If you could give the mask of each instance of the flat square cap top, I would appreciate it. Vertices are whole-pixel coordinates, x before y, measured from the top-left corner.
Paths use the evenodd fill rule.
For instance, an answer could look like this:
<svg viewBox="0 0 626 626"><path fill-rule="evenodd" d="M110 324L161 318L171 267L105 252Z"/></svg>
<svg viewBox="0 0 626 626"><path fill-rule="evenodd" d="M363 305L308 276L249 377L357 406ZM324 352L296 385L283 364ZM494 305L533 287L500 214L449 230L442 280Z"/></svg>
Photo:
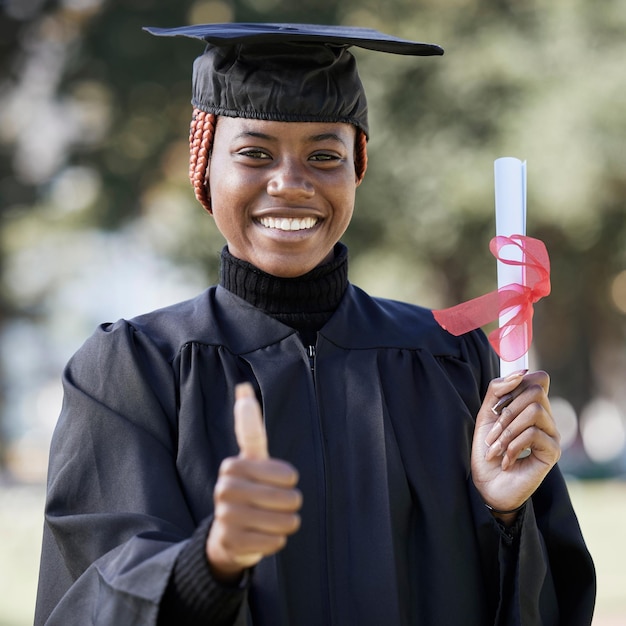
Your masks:
<svg viewBox="0 0 626 626"><path fill-rule="evenodd" d="M157 36L182 36L198 39L217 46L225 46L234 44L275 43L295 44L302 43L332 44L346 47L354 46L366 49L396 54L421 56L442 55L443 49L435 44L406 40L383 33L373 29L348 26L275 23L220 23L216 24L200 24L169 28L145 27L146 31Z"/></svg>

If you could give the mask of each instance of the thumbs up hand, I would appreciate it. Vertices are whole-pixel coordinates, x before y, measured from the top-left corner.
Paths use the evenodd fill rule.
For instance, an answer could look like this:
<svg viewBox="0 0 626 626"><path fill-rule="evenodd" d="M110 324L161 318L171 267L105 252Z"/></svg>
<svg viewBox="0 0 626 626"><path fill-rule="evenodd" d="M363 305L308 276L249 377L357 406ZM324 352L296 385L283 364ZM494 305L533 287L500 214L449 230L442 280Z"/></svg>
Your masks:
<svg viewBox="0 0 626 626"><path fill-rule="evenodd" d="M214 519L206 544L206 554L214 576L218 581L231 582L238 580L245 569L253 566L264 557L275 553L285 546L288 536L296 532L300 525L299 511L302 503L302 497L296 486L298 479L297 471L289 463L269 457L265 430L263 424L261 410L251 386L246 383L236 387L234 414L236 436L240 451L238 456L225 459L221 464L218 479L213 492L214 504Z"/></svg>

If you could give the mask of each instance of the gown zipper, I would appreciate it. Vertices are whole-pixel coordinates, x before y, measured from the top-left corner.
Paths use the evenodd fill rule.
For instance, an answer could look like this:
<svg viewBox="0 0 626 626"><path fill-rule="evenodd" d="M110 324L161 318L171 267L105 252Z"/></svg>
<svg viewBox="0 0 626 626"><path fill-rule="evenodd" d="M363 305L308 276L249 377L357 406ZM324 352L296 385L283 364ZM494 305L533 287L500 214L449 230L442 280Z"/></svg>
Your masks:
<svg viewBox="0 0 626 626"><path fill-rule="evenodd" d="M321 458L321 466L323 486L323 493L321 498L320 505L323 509L322 518L324 521L320 531L323 537L322 543L327 546L328 526L327 480L326 469L327 465L322 423L320 414L319 403L316 390L316 400L318 420L318 433ZM334 622L332 615L332 601L327 577L322 583L326 600L323 604L322 613L324 613L326 618L323 623L328 626L332 626ZM313 382L314 389L316 386L316 345L307 345L306 350ZM323 556L324 562L322 570L329 573L329 567L330 559L327 553L329 547L326 547L326 551Z"/></svg>
<svg viewBox="0 0 626 626"><path fill-rule="evenodd" d="M316 373L315 372L315 363L316 349L314 345L309 345L307 348L307 353L309 360L310 369L312 374Z"/></svg>

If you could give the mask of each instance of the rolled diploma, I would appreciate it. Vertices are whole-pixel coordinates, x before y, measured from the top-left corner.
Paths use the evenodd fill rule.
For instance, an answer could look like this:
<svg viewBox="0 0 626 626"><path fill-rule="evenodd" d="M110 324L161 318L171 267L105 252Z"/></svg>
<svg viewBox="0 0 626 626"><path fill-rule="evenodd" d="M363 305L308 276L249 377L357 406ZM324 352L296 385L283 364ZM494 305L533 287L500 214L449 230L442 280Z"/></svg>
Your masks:
<svg viewBox="0 0 626 626"><path fill-rule="evenodd" d="M505 157L494 160L495 189L496 236L526 235L526 162L512 157ZM526 284L522 266L507 265L497 260L497 279L498 289L512 283ZM528 352L517 360L510 362L500 359L500 375L504 377L518 370L528 368ZM522 260L522 252L517 246L504 246L501 250L501 255L510 260ZM518 311L513 310L501 316L499 320L500 327Z"/></svg>

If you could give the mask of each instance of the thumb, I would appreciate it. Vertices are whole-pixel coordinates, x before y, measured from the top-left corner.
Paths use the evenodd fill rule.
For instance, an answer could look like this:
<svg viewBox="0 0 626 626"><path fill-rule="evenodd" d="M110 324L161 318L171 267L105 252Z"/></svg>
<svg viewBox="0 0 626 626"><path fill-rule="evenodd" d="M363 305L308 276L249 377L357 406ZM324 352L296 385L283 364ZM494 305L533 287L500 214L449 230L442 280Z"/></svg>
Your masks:
<svg viewBox="0 0 626 626"><path fill-rule="evenodd" d="M242 383L235 386L235 398L234 413L235 433L241 456L248 459L261 460L268 458L267 439L263 423L261 409L254 393L252 386L248 383Z"/></svg>

